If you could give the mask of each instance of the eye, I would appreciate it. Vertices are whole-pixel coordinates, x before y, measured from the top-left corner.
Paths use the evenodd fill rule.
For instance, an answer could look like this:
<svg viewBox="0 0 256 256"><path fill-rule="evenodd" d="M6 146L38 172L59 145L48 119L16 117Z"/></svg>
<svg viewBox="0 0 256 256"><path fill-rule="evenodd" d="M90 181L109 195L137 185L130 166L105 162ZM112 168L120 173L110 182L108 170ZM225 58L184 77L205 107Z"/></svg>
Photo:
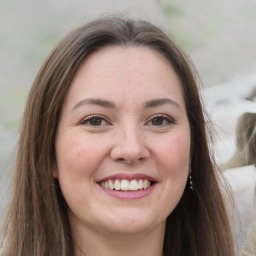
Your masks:
<svg viewBox="0 0 256 256"><path fill-rule="evenodd" d="M174 123L172 119L165 115L156 115L158 116L154 116L149 122L148 121L149 125L156 126L165 126L170 125Z"/></svg>
<svg viewBox="0 0 256 256"><path fill-rule="evenodd" d="M82 120L81 124L89 126L103 126L109 124L103 117L99 116L92 116L88 117L83 120Z"/></svg>

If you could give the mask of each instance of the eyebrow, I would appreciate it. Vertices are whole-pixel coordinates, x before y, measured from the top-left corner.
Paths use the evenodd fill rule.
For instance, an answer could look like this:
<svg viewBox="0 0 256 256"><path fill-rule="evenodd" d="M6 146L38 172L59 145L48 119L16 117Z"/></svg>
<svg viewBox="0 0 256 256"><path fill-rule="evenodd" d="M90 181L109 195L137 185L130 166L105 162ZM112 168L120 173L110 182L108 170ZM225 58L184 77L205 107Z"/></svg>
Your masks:
<svg viewBox="0 0 256 256"><path fill-rule="evenodd" d="M97 98L88 98L80 101L71 109L74 110L82 106L87 105L97 105L102 107L111 108L113 109L117 107L116 106L114 102ZM151 108L161 106L166 104L170 104L180 109L182 109L180 105L175 101L169 98L162 98L160 99L156 99L148 101L144 104L144 107L147 108Z"/></svg>
<svg viewBox="0 0 256 256"><path fill-rule="evenodd" d="M109 101L101 99L93 98L86 98L88 99L84 99L78 102L72 109L73 110L74 110L84 105L93 104L91 105L96 105L109 108L115 108L115 106L114 102Z"/></svg>
<svg viewBox="0 0 256 256"><path fill-rule="evenodd" d="M161 98L163 99L158 99L147 101L145 104L145 108L149 108L161 106L167 104L171 104L171 105L176 107L180 109L182 109L180 105L175 101L169 98Z"/></svg>

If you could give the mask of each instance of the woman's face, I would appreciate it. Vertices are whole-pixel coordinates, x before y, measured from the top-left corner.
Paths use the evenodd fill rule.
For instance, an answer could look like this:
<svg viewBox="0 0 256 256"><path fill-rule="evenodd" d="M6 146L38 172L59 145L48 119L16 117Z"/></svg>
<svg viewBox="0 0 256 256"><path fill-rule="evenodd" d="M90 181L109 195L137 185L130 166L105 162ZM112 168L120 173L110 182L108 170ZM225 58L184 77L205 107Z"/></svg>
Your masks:
<svg viewBox="0 0 256 256"><path fill-rule="evenodd" d="M102 49L88 57L77 72L63 105L56 136L56 152L57 164L53 174L59 181L62 192L68 206L68 214L72 229L76 231L82 228L88 231L104 234L133 234L158 230L164 231L166 218L174 210L182 195L188 176L190 153L190 129L185 107L180 81L168 61L160 53L145 47L120 47L116 46Z"/></svg>

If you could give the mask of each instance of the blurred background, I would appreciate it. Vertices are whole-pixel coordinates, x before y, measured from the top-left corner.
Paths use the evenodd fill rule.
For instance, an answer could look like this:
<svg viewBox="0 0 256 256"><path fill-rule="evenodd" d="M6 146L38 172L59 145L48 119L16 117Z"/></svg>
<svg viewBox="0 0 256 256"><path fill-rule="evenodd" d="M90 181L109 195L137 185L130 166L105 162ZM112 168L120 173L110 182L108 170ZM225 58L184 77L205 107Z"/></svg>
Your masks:
<svg viewBox="0 0 256 256"><path fill-rule="evenodd" d="M247 111L256 112L255 94L256 82L256 0L189 0L83 0L21 0L0 0L0 135L0 199L5 197L11 176L15 153L15 147L18 136L18 132L27 95L36 74L46 57L59 40L72 29L83 24L89 20L104 14L122 13L128 16L147 19L171 33L183 50L188 53L197 69L202 81L203 88L202 93L206 106L217 132L216 153L218 162L222 163L232 156L235 149L234 138L236 122L240 114ZM4 204L3 198L0 203Z"/></svg>

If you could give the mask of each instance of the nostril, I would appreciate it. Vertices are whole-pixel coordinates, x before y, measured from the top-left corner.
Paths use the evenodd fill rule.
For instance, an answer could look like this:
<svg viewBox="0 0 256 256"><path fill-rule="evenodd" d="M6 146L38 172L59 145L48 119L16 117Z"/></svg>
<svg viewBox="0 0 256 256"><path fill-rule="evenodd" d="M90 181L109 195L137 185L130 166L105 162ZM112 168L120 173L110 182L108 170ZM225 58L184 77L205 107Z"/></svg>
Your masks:
<svg viewBox="0 0 256 256"><path fill-rule="evenodd" d="M122 163L131 164L129 165L135 164L139 162L141 162L145 159L143 157L137 158L127 158L119 157L121 158L117 158L115 161Z"/></svg>
<svg viewBox="0 0 256 256"><path fill-rule="evenodd" d="M117 159L116 160L116 161L121 162L127 161L123 158L119 158Z"/></svg>
<svg viewBox="0 0 256 256"><path fill-rule="evenodd" d="M115 161L127 163L133 164L132 163L142 162L145 159L149 157L149 151L146 146L142 143L136 142L137 143L130 141L125 143L122 139L121 142L117 143L111 150L110 157Z"/></svg>

